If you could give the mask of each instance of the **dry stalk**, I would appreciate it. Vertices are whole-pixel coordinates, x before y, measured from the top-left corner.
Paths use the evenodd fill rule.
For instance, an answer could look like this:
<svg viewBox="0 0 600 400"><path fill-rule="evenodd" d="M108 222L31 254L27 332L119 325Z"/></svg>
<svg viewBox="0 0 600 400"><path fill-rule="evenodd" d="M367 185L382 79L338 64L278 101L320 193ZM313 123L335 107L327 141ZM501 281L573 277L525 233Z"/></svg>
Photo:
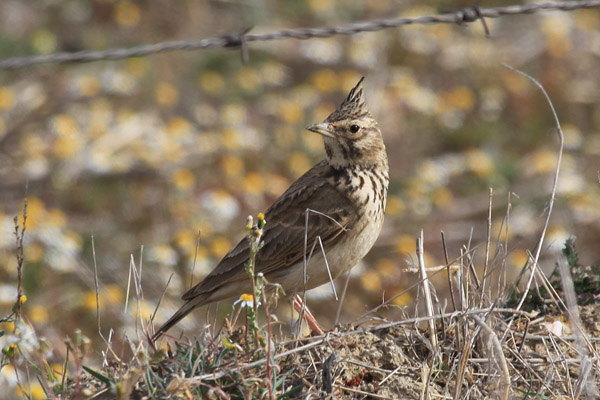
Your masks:
<svg viewBox="0 0 600 400"><path fill-rule="evenodd" d="M530 288L535 274L534 273L537 268L540 255L552 212L557 189L564 144L564 137L556 111L552 102L543 85L530 75L507 64L503 63L502 65L511 70L518 73L532 82L539 88L547 101L554 118L559 138L559 148L551 193L548 206L548 211L536 250L534 259L531 267L532 269L531 273L524 292L516 308L519 309L522 307Z"/></svg>
<svg viewBox="0 0 600 400"><path fill-rule="evenodd" d="M454 292L454 289L452 283L452 274L450 266L451 266L449 259L445 235L443 231L441 231L441 237L443 248L445 260L447 270L448 286L449 284L450 295L453 307L453 310L457 310Z"/></svg>
<svg viewBox="0 0 600 400"><path fill-rule="evenodd" d="M423 230L421 230L420 235L417 239L416 253L421 274L421 279L422 279L425 302L427 316L431 317L433 314L433 305L430 288L430 282L425 267L423 241ZM439 351L434 319L429 319L429 328L432 347L437 356Z"/></svg>
<svg viewBox="0 0 600 400"><path fill-rule="evenodd" d="M195 267L196 267L198 253L200 245L201 239L201 235L202 231L200 230L199 229L198 233L196 245L192 267L191 273L190 276L190 290L193 286L194 280Z"/></svg>
<svg viewBox="0 0 600 400"><path fill-rule="evenodd" d="M19 226L18 216L14 217L15 230L14 233L16 240L17 275L18 282L17 285L17 296L15 308L15 322L19 321L21 317L21 308L23 300L23 290L22 286L23 276L24 254L24 237L26 229L28 205L27 194L28 188L26 185L26 195L23 206L22 224Z"/></svg>
<svg viewBox="0 0 600 400"><path fill-rule="evenodd" d="M504 391L503 399L508 400L510 393L510 376L507 362L500 342L494 331L485 323L482 319L475 315L473 315L473 318L476 322L483 330L487 332L491 339L493 346L497 353L494 359L498 361L500 365L503 378L504 378L502 384Z"/></svg>
<svg viewBox="0 0 600 400"><path fill-rule="evenodd" d="M595 382L590 378L591 364L589 350L589 341L586 339L585 334L581 328L582 325L580 317L574 285L571 273L566 263L563 261L559 263L559 270L563 289L568 309L568 315L571 323L574 328L574 333L576 338L575 343L577 349L577 353L580 357L580 364L581 372L578 379L575 392L572 398L578 399L583 391L586 398L596 398L600 397L600 392Z"/></svg>
<svg viewBox="0 0 600 400"><path fill-rule="evenodd" d="M271 317L272 317L270 312L266 294L266 287L261 292L262 294L265 312L266 317L267 321L267 331L266 366L266 370L267 382L269 398L271 400L273 399L273 378L272 351L272 340Z"/></svg>
<svg viewBox="0 0 600 400"><path fill-rule="evenodd" d="M485 258L484 267L481 285L481 289L479 303L479 307L482 307L485 295L485 287L488 270L489 257L491 237L492 219L492 210L493 190L491 187L489 190L489 200L487 222L487 232L486 239Z"/></svg>

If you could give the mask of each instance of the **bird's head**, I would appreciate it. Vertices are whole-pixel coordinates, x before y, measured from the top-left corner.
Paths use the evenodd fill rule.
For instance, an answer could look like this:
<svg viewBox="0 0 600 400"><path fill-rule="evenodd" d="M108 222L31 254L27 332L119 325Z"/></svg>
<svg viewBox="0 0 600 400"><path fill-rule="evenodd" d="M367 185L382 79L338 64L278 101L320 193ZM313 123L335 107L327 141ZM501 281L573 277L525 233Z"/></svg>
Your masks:
<svg viewBox="0 0 600 400"><path fill-rule="evenodd" d="M362 86L364 76L351 91L342 104L321 123L306 128L323 136L328 161L333 167L340 168L356 165L367 167L372 167L384 162L387 166L387 158L381 133L374 118L366 107Z"/></svg>

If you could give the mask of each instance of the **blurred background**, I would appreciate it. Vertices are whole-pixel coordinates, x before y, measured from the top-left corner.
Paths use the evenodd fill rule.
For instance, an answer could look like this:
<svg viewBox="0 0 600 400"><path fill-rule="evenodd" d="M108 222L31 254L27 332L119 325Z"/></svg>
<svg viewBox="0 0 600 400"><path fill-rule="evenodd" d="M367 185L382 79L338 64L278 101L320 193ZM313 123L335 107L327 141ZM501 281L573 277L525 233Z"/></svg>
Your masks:
<svg viewBox="0 0 600 400"><path fill-rule="evenodd" d="M384 231L371 253L352 274L340 321L348 322L418 281L406 268L415 263L415 237L424 228L427 267L446 264L439 232L444 230L450 259L459 257L463 244L475 249L476 266L480 271L485 248L489 188L493 188L491 267L507 269L509 286L540 238L557 158L558 140L551 112L539 90L529 81L500 65L503 61L534 76L545 86L558 112L565 135L565 149L556 202L542 255L542 268L552 270L566 238L576 235L581 264L598 264L600 236L600 13L594 9L486 19L491 35L487 38L480 21L469 25L417 25L349 36L248 43L249 61L243 64L239 48L172 52L125 60L63 65L50 64L0 73L0 315L8 315L16 297L17 276L13 217L22 213L24 197L29 198L23 284L28 300L23 309L26 317L62 354L64 337L80 327L99 349L96 321L92 237L100 287L102 331L115 330L117 339L135 330L135 288L129 288L129 308L124 311L132 258L138 269L142 263L143 317L149 318L173 274L155 321L162 322L180 305L179 295L206 273L245 233L246 215L262 212L301 174L325 156L321 138L303 128L325 118L364 74L368 106L380 123L390 158L391 180ZM384 17L417 16L456 10L467 4L450 1L369 2L321 0L274 1L161 1L75 0L32 2L5 0L0 3L0 58L57 52L101 49L228 34L252 26L255 33L291 28L335 25ZM318 305L317 318L330 329L338 306L327 285L309 295L309 305ZM412 313L417 293L413 288L392 302ZM189 333L203 324L205 313L200 310L180 325ZM441 296L449 290L445 271L432 279ZM483 1L482 8L514 3ZM290 306L277 313L287 323ZM395 307L379 315L398 318ZM222 315L231 311L230 301L221 304ZM504 220L511 203L508 227ZM340 293L344 279L336 282Z"/></svg>

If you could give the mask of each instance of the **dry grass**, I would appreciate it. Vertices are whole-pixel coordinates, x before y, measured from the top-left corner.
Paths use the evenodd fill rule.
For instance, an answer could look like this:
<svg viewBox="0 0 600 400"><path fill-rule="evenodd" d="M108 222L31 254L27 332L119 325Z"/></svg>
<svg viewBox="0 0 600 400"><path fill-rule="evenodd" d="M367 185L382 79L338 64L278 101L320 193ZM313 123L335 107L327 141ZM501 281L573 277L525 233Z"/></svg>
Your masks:
<svg viewBox="0 0 600 400"><path fill-rule="evenodd" d="M502 307L504 303L520 298L506 290L501 297L492 298L473 282L484 280L470 274L468 265L458 260L453 266L453 275L464 279L454 295L461 300L461 310L446 313L432 290L431 301L439 313L394 321L384 321L370 313L351 326L344 326L326 335L272 343L271 357L267 358L267 339L262 335L258 349L251 334L243 327L235 329L226 323L220 332L206 330L194 339L170 339L168 351L156 350L144 338L135 344L134 357L127 363L112 361L99 373L82 375L80 381L73 380L63 398L213 398L217 399L286 398L392 399L403 398L448 398L463 399L486 398L592 398L599 392L595 383L600 377L600 315L593 304L575 307L562 303L561 298L582 298L573 288L581 286L581 276L568 277L581 266L571 264L564 268L562 280L549 282L549 288L562 293L557 299L550 295L538 300L548 304L546 315ZM491 259L490 270L499 273L500 260ZM574 254L571 242L564 252ZM260 331L266 333L266 325Z"/></svg>
<svg viewBox="0 0 600 400"><path fill-rule="evenodd" d="M592 398L598 395L597 381L600 377L600 315L595 304L600 294L600 268L580 265L573 239L567 241L555 271L547 277L529 262L523 267L522 278L532 275L530 291L505 282L506 243L488 236L487 242L477 246L467 243L460 249L448 249L461 256L440 267L427 267L422 256L424 252L422 237L417 242L417 265L409 269L420 276L414 317L391 321L381 318L381 310L392 306L392 297L348 325L340 326L323 336L292 339L273 334L276 318L267 306L273 301L265 295L258 312L268 316L267 322L254 330L247 319L245 326L225 321L221 329L207 328L194 338L169 338L167 350L155 346L150 339L151 323L139 319L139 330L136 339L124 338L133 356L126 361L111 348L111 336L105 339L106 347L101 369L86 367L90 352L90 342L77 333L67 341L68 354L65 366L71 362L76 372L67 380L52 375L41 351L27 361L33 375L42 382L48 398L88 399L171 398L255 399L335 398L344 399L452 398L457 399L499 398ZM429 279L440 273L448 273L448 293L453 305L449 306L436 295L445 288L434 288ZM144 298L141 286L142 267L131 258L131 276L138 303ZM257 311L248 305L246 316ZM16 356L4 354L3 362ZM503 225L508 228L509 220L507 216ZM491 226L490 213L486 225Z"/></svg>

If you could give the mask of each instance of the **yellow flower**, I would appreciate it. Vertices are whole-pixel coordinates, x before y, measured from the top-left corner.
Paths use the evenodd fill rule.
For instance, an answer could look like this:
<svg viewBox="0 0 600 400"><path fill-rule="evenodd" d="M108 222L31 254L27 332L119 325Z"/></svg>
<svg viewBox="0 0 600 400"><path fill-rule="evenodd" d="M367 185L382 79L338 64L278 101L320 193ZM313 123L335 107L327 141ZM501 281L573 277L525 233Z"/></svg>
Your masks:
<svg viewBox="0 0 600 400"><path fill-rule="evenodd" d="M172 178L174 184L178 189L183 190L188 190L192 188L195 182L195 177L193 173L188 169L184 168L180 168L173 173Z"/></svg>
<svg viewBox="0 0 600 400"><path fill-rule="evenodd" d="M507 88L510 92L518 94L523 93L529 89L530 82L518 74L514 72L509 70L510 71L505 71L501 73L501 78L503 86Z"/></svg>
<svg viewBox="0 0 600 400"><path fill-rule="evenodd" d="M78 249L81 247L83 240L81 236L78 232L70 230L68 230L64 232L63 237L63 246L66 248L74 249Z"/></svg>
<svg viewBox="0 0 600 400"><path fill-rule="evenodd" d="M27 314L30 320L35 324L42 324L48 322L49 314L47 308L38 305L35 305L27 307Z"/></svg>
<svg viewBox="0 0 600 400"><path fill-rule="evenodd" d="M340 75L340 88L345 88L354 87L361 78L362 77L361 73L358 72L353 70L344 70Z"/></svg>
<svg viewBox="0 0 600 400"><path fill-rule="evenodd" d="M510 263L512 267L516 269L520 269L524 267L527 262L529 258L529 257L526 251L522 250L516 250L509 253L508 258Z"/></svg>
<svg viewBox="0 0 600 400"><path fill-rule="evenodd" d="M565 37L569 35L569 31L572 29L571 22L572 22L570 16L563 15L560 13L555 14L549 14L544 17L541 22L541 30L549 39L553 40L557 40Z"/></svg>
<svg viewBox="0 0 600 400"><path fill-rule="evenodd" d="M148 69L149 64L147 59L140 57L136 58L130 58L125 61L126 67L128 72L137 77L140 77L144 75Z"/></svg>
<svg viewBox="0 0 600 400"><path fill-rule="evenodd" d="M328 117L332 110L336 108L336 105L330 104L323 104L318 106L314 109L313 114L311 118L314 121L322 121L326 118ZM318 135L313 135L316 136L318 139Z"/></svg>
<svg viewBox="0 0 600 400"><path fill-rule="evenodd" d="M183 156L184 150L183 145L175 141L171 140L164 140L161 144L162 155L163 159L173 163L179 161ZM146 161L151 165L156 166L160 163L160 157L156 157L154 158L150 158Z"/></svg>
<svg viewBox="0 0 600 400"><path fill-rule="evenodd" d="M399 196L390 195L387 199L387 203L385 209L385 213L388 215L393 216L401 214L405 209L405 207L404 203Z"/></svg>
<svg viewBox="0 0 600 400"><path fill-rule="evenodd" d="M224 172L226 176L234 177L238 177L242 175L244 171L244 165L242 160L238 157L227 155L221 159L221 167Z"/></svg>
<svg viewBox="0 0 600 400"><path fill-rule="evenodd" d="M58 114L52 118L51 123L50 123L53 130L60 136L66 136L71 137L79 132L79 130L76 122L71 116L64 114Z"/></svg>
<svg viewBox="0 0 600 400"><path fill-rule="evenodd" d="M405 102L408 106L418 111L426 114L430 114L434 112L438 109L439 101L439 96L433 91L425 87L417 86L409 87L404 91L399 93L399 95Z"/></svg>
<svg viewBox="0 0 600 400"><path fill-rule="evenodd" d="M560 37L555 39L549 39L546 45L548 53L552 56L559 59L563 58L568 54L571 49L571 45L569 37Z"/></svg>
<svg viewBox="0 0 600 400"><path fill-rule="evenodd" d="M451 204L453 200L453 194L448 188L444 187L440 187L433 192L432 199L435 205L439 207L443 207Z"/></svg>
<svg viewBox="0 0 600 400"><path fill-rule="evenodd" d="M166 132L173 137L182 138L189 136L193 131L193 126L187 119L180 117L174 117L169 120L166 128Z"/></svg>
<svg viewBox="0 0 600 400"><path fill-rule="evenodd" d="M581 9L579 10L575 10L571 13L574 17L575 25L578 30L594 31L595 32L600 21L600 13L596 10Z"/></svg>
<svg viewBox="0 0 600 400"><path fill-rule="evenodd" d="M55 379L57 379L62 378L63 374L63 364L56 363L52 363L51 365L50 363L50 368Z"/></svg>
<svg viewBox="0 0 600 400"><path fill-rule="evenodd" d="M532 168L535 173L543 174L551 172L556 168L557 158L556 153L546 150L539 150L533 155L533 159L531 165Z"/></svg>
<svg viewBox="0 0 600 400"><path fill-rule="evenodd" d="M413 297L410 292L407 292L395 298L392 302L397 305L400 306L406 306L412 304L413 304Z"/></svg>
<svg viewBox="0 0 600 400"><path fill-rule="evenodd" d="M41 260L44 254L44 250L42 245L38 243L32 243L25 249L25 253L27 261L32 262L37 262Z"/></svg>
<svg viewBox="0 0 600 400"><path fill-rule="evenodd" d="M238 130L230 129L223 129L221 133L221 138L223 146L227 149L231 150L235 150L239 148L241 144L242 138L242 134Z"/></svg>
<svg viewBox="0 0 600 400"><path fill-rule="evenodd" d="M269 175L265 183L265 189L268 194L272 196L278 196L282 194L289 186L289 181L284 177L280 175Z"/></svg>
<svg viewBox="0 0 600 400"><path fill-rule="evenodd" d="M204 241L204 238L210 237L212 235L213 231L213 225L209 222L202 220L204 221L196 222L194 228L195 228L195 232L200 232L202 240ZM227 199L231 199L228 193L224 191L217 191L216 195L218 196L216 197L223 197Z"/></svg>
<svg viewBox="0 0 600 400"><path fill-rule="evenodd" d="M219 236L214 239L210 244L211 252L215 257L219 258L223 256L230 250L231 246L231 242L225 237Z"/></svg>
<svg viewBox="0 0 600 400"><path fill-rule="evenodd" d="M450 91L445 93L442 97L444 101L452 107L465 111L469 111L473 108L475 101L475 96L471 89L465 86L460 86Z"/></svg>
<svg viewBox="0 0 600 400"><path fill-rule="evenodd" d="M9 109L14 105L15 101L15 97L14 93L10 88L6 87L0 87L0 110L5 110Z"/></svg>
<svg viewBox="0 0 600 400"><path fill-rule="evenodd" d="M509 225L508 238L507 236L507 232L506 230L507 226L505 222L503 221L494 221L492 225L492 238L498 238L498 240L503 241L512 238L514 235L512 230L510 230L510 226Z"/></svg>
<svg viewBox="0 0 600 400"><path fill-rule="evenodd" d="M111 284L100 290L98 297L98 303L101 310L107 305L120 305L124 303L124 293L123 289L119 286L115 284ZM96 301L96 294L95 290L90 290L85 292L83 296L83 307L91 311L96 311L97 304Z"/></svg>
<svg viewBox="0 0 600 400"><path fill-rule="evenodd" d="M410 8L403 9L400 15L403 17L415 17L425 15L435 14L436 10L433 8L429 6L416 3L416 5Z"/></svg>
<svg viewBox="0 0 600 400"><path fill-rule="evenodd" d="M79 136L79 128L75 120L71 117L65 114L60 114L51 119L51 127L58 136L58 137L53 144L53 151L58 157L64 159L73 156L82 146L82 140Z"/></svg>
<svg viewBox="0 0 600 400"><path fill-rule="evenodd" d="M33 197L28 198L27 217L27 229L35 229L42 222L46 212L44 205L41 199Z"/></svg>
<svg viewBox="0 0 600 400"><path fill-rule="evenodd" d="M151 248L150 253L153 259L161 263L172 265L176 263L177 259L177 254L173 248L168 244L157 244Z"/></svg>
<svg viewBox="0 0 600 400"><path fill-rule="evenodd" d="M49 210L46 216L45 221L47 225L53 227L62 228L66 226L67 220L66 214L62 211L58 209L54 208L54 209Z"/></svg>
<svg viewBox="0 0 600 400"><path fill-rule="evenodd" d="M197 262L201 261L207 258L208 256L208 251L205 246L201 245L202 244L198 245L195 242L193 246L190 246L183 249L188 257L193 260L196 259Z"/></svg>
<svg viewBox="0 0 600 400"><path fill-rule="evenodd" d="M44 157L46 152L48 148L46 141L36 134L32 133L28 133L23 136L22 141L22 149L27 152L27 155L31 158L37 158ZM0 136L2 136L1 133L0 131Z"/></svg>
<svg viewBox="0 0 600 400"><path fill-rule="evenodd" d="M32 46L37 53L43 54L47 54L52 52L56 50L57 45L57 41L56 36L52 33L46 30L39 30L34 33L31 40Z"/></svg>
<svg viewBox="0 0 600 400"><path fill-rule="evenodd" d="M244 293L245 294L240 295L239 299L234 302L234 305L241 303L241 307L253 307L254 300L254 296L252 294L248 294ZM260 301L259 300L258 305L260 305Z"/></svg>
<svg viewBox="0 0 600 400"><path fill-rule="evenodd" d="M469 169L476 175L480 177L485 177L491 175L494 171L494 164L492 158L488 154L483 151L479 150L473 150L466 153L466 163Z"/></svg>
<svg viewBox="0 0 600 400"><path fill-rule="evenodd" d="M85 76L78 79L76 85L77 83L77 88L80 94L86 97L90 97L98 94L100 87L100 83L96 77L90 76Z"/></svg>
<svg viewBox="0 0 600 400"><path fill-rule="evenodd" d="M108 303L114 305L118 305L123 303L124 299L124 293L123 288L116 284L108 284L102 292L102 296L105 297Z"/></svg>
<svg viewBox="0 0 600 400"><path fill-rule="evenodd" d="M22 398L29 398L33 400L41 400L47 398L45 394L44 390L40 383L35 381L29 385L28 390L22 387L23 386L18 386L15 390L17 395Z"/></svg>
<svg viewBox="0 0 600 400"><path fill-rule="evenodd" d="M282 101L279 105L279 112L283 120L288 123L292 124L296 124L302 119L304 115L304 111L300 104L296 102L292 101Z"/></svg>
<svg viewBox="0 0 600 400"><path fill-rule="evenodd" d="M316 88L320 91L325 92L329 92L336 91L339 87L339 81L338 76L333 70L329 69L320 69L314 73L312 77L312 81Z"/></svg>
<svg viewBox="0 0 600 400"><path fill-rule="evenodd" d="M390 259L386 258L378 259L375 264L375 268L380 275L384 277L390 277L396 274L400 269L397 263Z"/></svg>
<svg viewBox="0 0 600 400"><path fill-rule="evenodd" d="M221 112L223 123L226 125L240 125L244 123L247 116L247 112L246 107L240 104L233 103L231 104L226 104L222 109L222 114Z"/></svg>
<svg viewBox="0 0 600 400"><path fill-rule="evenodd" d="M54 141L53 151L56 156L62 159L66 159L71 157L77 153L81 146L81 141L75 138L61 137Z"/></svg>
<svg viewBox="0 0 600 400"><path fill-rule="evenodd" d="M310 168L310 162L308 158L304 152L295 152L290 155L287 163L289 168L293 173L294 175L299 176L303 173Z"/></svg>
<svg viewBox="0 0 600 400"><path fill-rule="evenodd" d="M270 61L263 64L261 68L261 73L263 82L273 85L280 85L284 83L286 76L286 71L285 67L281 64L274 61Z"/></svg>
<svg viewBox="0 0 600 400"><path fill-rule="evenodd" d="M221 92L225 86L225 82L221 74L217 72L213 71L206 71L201 74L198 82L202 90L208 93L215 94Z"/></svg>
<svg viewBox="0 0 600 400"><path fill-rule="evenodd" d="M390 87L392 87L396 93L400 94L404 92L408 89L417 87L418 83L414 76L412 72L408 70L401 69L393 73L392 79L390 83Z"/></svg>
<svg viewBox="0 0 600 400"><path fill-rule="evenodd" d="M381 291L382 284L381 279L378 273L372 270L367 270L360 276L362 287L371 292L376 292Z"/></svg>
<svg viewBox="0 0 600 400"><path fill-rule="evenodd" d="M141 14L140 9L137 5L129 1L123 1L118 3L115 9L115 13L114 17L117 22L121 25L127 26L129 27L137 25L139 23Z"/></svg>
<svg viewBox="0 0 600 400"><path fill-rule="evenodd" d="M188 229L182 229L177 232L174 237L175 244L182 249L194 248L195 249L197 241L197 234L192 231Z"/></svg>
<svg viewBox="0 0 600 400"><path fill-rule="evenodd" d="M396 240L395 248L398 253L403 254L414 254L416 249L416 240L414 237L407 235L400 235Z"/></svg>
<svg viewBox="0 0 600 400"><path fill-rule="evenodd" d="M330 0L308 0L308 4L311 9L316 13L328 11L332 9L334 5L334 1Z"/></svg>
<svg viewBox="0 0 600 400"><path fill-rule="evenodd" d="M221 341L225 348L229 350L233 350L235 352L239 351L243 351L243 350L239 344L230 341L228 337L224 334L223 333Z"/></svg>
<svg viewBox="0 0 600 400"><path fill-rule="evenodd" d="M239 70L237 75L237 79L239 86L243 89L247 91L255 91L259 87L260 83L260 76L255 69L248 67L244 67Z"/></svg>
<svg viewBox="0 0 600 400"><path fill-rule="evenodd" d="M142 320L151 319L149 318L153 315L155 308L156 307L148 302L149 301L144 300L140 300L140 313ZM132 303L130 301L130 307L129 311L131 315L136 316L137 318L141 317L138 314L138 309L136 305L131 306Z"/></svg>
<svg viewBox="0 0 600 400"><path fill-rule="evenodd" d="M176 105L178 101L179 97L179 93L175 87L169 83L165 82L160 82L156 88L155 94L155 98L158 104L165 107L172 107Z"/></svg>
<svg viewBox="0 0 600 400"><path fill-rule="evenodd" d="M14 322L1 322L0 325L0 330L3 330L7 332L11 332L11 333L15 331L15 326Z"/></svg>
<svg viewBox="0 0 600 400"><path fill-rule="evenodd" d="M96 292L94 291L86 291L83 296L83 304L84 308L94 311L96 310L97 306ZM104 305L104 301L101 295L98 298L99 309L103 309Z"/></svg>
<svg viewBox="0 0 600 400"><path fill-rule="evenodd" d="M305 146L309 149L315 151L322 151L323 147L323 140L321 135L316 134L309 132L304 132L301 136L302 141Z"/></svg>
<svg viewBox="0 0 600 400"><path fill-rule="evenodd" d="M262 175L256 172L250 172L244 177L243 182L244 190L251 194L257 195L263 193L264 181Z"/></svg>

